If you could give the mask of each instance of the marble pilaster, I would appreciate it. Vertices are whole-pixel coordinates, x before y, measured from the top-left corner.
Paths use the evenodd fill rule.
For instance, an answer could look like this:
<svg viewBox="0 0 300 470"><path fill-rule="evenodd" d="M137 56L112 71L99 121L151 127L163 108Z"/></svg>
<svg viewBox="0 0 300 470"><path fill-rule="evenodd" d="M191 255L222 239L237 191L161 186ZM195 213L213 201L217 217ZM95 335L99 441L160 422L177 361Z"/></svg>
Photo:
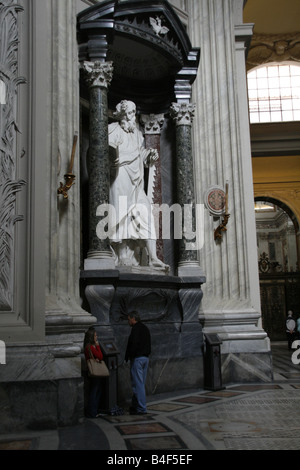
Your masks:
<svg viewBox="0 0 300 470"><path fill-rule="evenodd" d="M39 119L51 135L45 134L45 141L49 140L50 146L43 143L46 153L46 169L47 175L45 188L46 200L50 202L45 205L46 230L46 242L48 246L46 250L46 310L45 314L46 338L49 350L60 348L68 358L70 350L78 355L82 345L84 331L95 322L95 318L80 307L81 303L78 280L78 267L80 263L80 245L77 238L80 231L80 213L79 154L77 146L74 158L73 172L76 176L76 182L70 191L68 201L57 194L57 187L70 165L72 141L75 134L79 132L79 92L78 87L79 77L78 62L73 60L77 53L76 40L76 5L70 0L63 2L52 0L46 6L41 2L35 2L33 15L39 26L39 35L34 39L39 45L40 52L38 69L45 67L45 79L49 73L52 85L45 112ZM57 25L56 31L49 29L50 41L42 41L42 37L48 37L49 15L51 15L51 23ZM42 95L45 93L41 86L36 92ZM38 107L41 106L41 96L37 94ZM37 138L41 141L41 133ZM81 374L80 367L77 372Z"/></svg>
<svg viewBox="0 0 300 470"><path fill-rule="evenodd" d="M270 343L261 323L255 223L251 159L245 62L245 55L248 41L251 36L251 25L243 25L243 0L201 0L197 2L189 2L189 13L191 20L191 40L201 45L201 58L202 62L201 75L195 86L193 98L198 103L195 121L194 145L197 149L198 157L195 161L197 201L202 202L206 189L214 183L225 187L225 181L229 182L228 202L230 217L226 234L221 244L216 244L213 237L214 229L220 223L207 213L205 215L204 233L205 243L201 251L201 264L206 274L207 281L203 289L203 301L201 307L200 319L204 333L217 333L222 341L221 351L222 355L224 382L236 380L234 369L247 369L246 363L250 357L253 364L247 371L249 380L258 380L269 381L272 374L270 368Z"/></svg>
<svg viewBox="0 0 300 470"><path fill-rule="evenodd" d="M25 13L18 23L20 30L14 38L14 45L19 47L17 71L21 71L27 83L21 93L16 94L16 117L7 122L18 122L19 133L22 138L15 147L16 156L19 166L18 173L23 174L26 170L27 194L20 199L24 221L20 241L14 253L17 288L14 292L14 303L17 307L15 326L11 313L4 324L5 315L1 316L1 325L5 330L6 353L6 364L0 367L1 396L0 415L0 432L17 432L24 428L70 425L78 421L83 414L83 383L81 373L81 354L84 331L96 321L91 314L82 309L79 293L78 268L80 261L80 244L77 237L80 232L80 184L75 184L72 188L67 201L56 193L59 183L69 167L73 137L79 130L79 117L78 62L73 58L77 56L76 33L76 3L72 0L52 1L22 2L22 8L14 1L5 3L4 11L10 11L9 3ZM76 151L73 170L79 180L79 159ZM7 39L2 42L3 48L11 56L11 47ZM8 29L3 28L3 33L13 32L11 23ZM12 74L9 81L15 82Z"/></svg>

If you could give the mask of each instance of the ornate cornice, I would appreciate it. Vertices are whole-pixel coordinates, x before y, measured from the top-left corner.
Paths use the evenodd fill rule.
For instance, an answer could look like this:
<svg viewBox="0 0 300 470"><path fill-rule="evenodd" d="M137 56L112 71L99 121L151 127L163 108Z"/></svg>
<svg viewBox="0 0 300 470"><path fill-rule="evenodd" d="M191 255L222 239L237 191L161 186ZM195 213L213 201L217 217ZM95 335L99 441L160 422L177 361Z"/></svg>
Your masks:
<svg viewBox="0 0 300 470"><path fill-rule="evenodd" d="M173 55L183 66L183 55L180 49L178 41L174 34L167 28L167 32L160 34L156 32L153 26L153 19L151 15L147 18L140 18L139 21L137 17L132 19L126 18L119 20L115 22L115 30L124 33L132 35L134 37L139 38L165 50L168 54Z"/></svg>

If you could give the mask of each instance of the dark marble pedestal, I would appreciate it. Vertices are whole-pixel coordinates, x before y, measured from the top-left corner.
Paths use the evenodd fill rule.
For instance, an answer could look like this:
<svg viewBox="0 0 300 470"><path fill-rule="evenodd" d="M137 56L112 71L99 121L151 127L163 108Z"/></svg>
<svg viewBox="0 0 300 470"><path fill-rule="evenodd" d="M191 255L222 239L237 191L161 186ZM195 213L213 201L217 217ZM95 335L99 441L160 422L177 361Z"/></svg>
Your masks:
<svg viewBox="0 0 300 470"><path fill-rule="evenodd" d="M118 357L118 392L119 402L126 401L131 395L129 364L124 362L124 357L130 329L127 320L127 313L135 309L139 312L141 319L150 329L152 341L152 351L150 359L146 388L147 394L152 394L188 388L201 387L203 383L203 360L202 355L203 337L202 330L198 317L199 308L202 297L201 285L206 279L201 277L180 277L142 273L124 272L116 270L86 271L81 271L82 288L91 313L98 319L96 327L100 340L112 339L115 343L119 352Z"/></svg>

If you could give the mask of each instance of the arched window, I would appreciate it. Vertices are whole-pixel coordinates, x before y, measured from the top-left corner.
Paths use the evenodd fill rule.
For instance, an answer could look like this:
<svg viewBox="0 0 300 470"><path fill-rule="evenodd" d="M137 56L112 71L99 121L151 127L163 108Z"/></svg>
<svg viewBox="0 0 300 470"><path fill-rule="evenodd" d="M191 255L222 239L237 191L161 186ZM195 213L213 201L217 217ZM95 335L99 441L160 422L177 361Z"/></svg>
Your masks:
<svg viewBox="0 0 300 470"><path fill-rule="evenodd" d="M284 64L273 63L266 66L262 66L249 71L247 75L250 123L277 122L300 120L300 65Z"/></svg>

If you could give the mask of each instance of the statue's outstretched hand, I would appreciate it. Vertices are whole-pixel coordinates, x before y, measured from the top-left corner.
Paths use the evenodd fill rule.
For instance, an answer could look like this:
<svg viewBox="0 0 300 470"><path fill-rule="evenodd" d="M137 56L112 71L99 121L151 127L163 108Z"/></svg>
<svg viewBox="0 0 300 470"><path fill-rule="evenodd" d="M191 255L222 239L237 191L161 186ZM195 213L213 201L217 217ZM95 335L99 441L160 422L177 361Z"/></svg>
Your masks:
<svg viewBox="0 0 300 470"><path fill-rule="evenodd" d="M149 149L148 158L149 164L155 163L159 158L159 155L157 150L155 149Z"/></svg>

